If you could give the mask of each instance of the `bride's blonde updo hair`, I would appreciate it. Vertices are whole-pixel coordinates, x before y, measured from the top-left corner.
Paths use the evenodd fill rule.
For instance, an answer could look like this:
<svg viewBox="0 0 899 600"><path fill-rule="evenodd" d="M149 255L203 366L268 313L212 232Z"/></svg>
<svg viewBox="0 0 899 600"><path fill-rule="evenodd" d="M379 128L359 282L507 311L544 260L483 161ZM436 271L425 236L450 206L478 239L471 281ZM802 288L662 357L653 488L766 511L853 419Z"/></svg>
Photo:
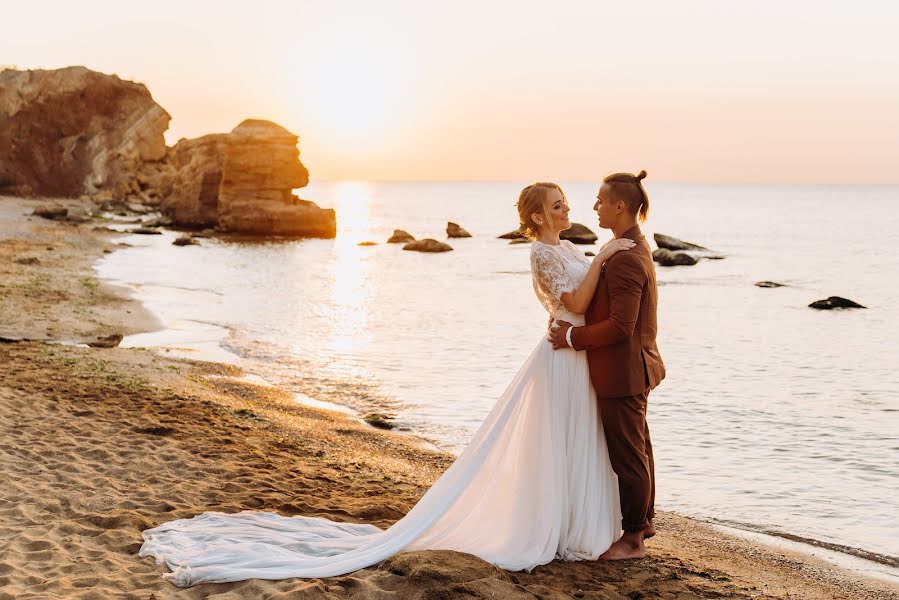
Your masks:
<svg viewBox="0 0 899 600"><path fill-rule="evenodd" d="M545 216L548 223L551 219L547 198L549 190L558 190L564 200L566 198L564 192L557 184L549 182L537 182L526 187L521 191L517 204L520 225L519 230L525 237L532 240L536 239L539 227L533 220L532 214L542 212Z"/></svg>

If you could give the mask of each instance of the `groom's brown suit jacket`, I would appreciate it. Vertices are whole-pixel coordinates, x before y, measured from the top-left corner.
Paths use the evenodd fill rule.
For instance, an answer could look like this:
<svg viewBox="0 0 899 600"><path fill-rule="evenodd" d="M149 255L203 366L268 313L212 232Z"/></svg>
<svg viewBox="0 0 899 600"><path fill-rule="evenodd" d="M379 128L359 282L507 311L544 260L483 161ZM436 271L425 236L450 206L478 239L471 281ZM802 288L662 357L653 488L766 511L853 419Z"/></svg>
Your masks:
<svg viewBox="0 0 899 600"><path fill-rule="evenodd" d="M586 350L592 383L599 398L609 398L636 395L656 387L665 377L665 368L656 343L657 327L657 288L655 271L651 250L639 227L635 226L622 235L638 243L634 248L617 252L603 265L597 290L585 314L585 326L575 327L571 333L571 343L576 350Z"/></svg>

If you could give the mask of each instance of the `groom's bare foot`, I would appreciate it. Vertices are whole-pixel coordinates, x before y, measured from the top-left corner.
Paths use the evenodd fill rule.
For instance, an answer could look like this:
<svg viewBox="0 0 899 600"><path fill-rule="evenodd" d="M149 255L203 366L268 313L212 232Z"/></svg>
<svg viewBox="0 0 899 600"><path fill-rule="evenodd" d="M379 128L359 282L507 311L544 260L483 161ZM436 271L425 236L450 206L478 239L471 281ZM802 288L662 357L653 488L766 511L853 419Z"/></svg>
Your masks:
<svg viewBox="0 0 899 600"><path fill-rule="evenodd" d="M653 519L649 519L647 527L643 531L643 535L644 539L648 539L656 535L656 530L653 523Z"/></svg>
<svg viewBox="0 0 899 600"><path fill-rule="evenodd" d="M627 532L606 551L599 559L609 561L620 560L641 559L646 557L645 548L643 542L643 531L639 532Z"/></svg>

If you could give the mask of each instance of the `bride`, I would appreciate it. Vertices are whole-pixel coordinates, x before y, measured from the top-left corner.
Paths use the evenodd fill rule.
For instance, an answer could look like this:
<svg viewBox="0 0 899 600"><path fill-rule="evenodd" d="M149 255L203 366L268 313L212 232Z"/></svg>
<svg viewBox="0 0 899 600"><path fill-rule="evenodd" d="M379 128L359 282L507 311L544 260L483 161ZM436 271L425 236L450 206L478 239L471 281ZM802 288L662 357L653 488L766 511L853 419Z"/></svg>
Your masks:
<svg viewBox="0 0 899 600"><path fill-rule="evenodd" d="M585 354L570 349L556 350L542 337L463 452L404 518L384 531L372 525L337 522L315 517L288 517L270 512L243 511L238 513L206 512L189 519L174 520L144 531L139 557L152 556L173 571L162 576L179 587L251 579L318 578L345 574L377 563L401 551L447 549L470 553L507 570L529 570L553 560L596 560L622 533L617 480L611 467ZM532 240L531 263L534 290L551 317L580 325L598 282L602 264L616 252L630 249L635 243L625 238L609 242L592 262L569 241L560 241L559 234L570 227L568 203L559 185L537 182L523 189L517 204L522 231Z"/></svg>

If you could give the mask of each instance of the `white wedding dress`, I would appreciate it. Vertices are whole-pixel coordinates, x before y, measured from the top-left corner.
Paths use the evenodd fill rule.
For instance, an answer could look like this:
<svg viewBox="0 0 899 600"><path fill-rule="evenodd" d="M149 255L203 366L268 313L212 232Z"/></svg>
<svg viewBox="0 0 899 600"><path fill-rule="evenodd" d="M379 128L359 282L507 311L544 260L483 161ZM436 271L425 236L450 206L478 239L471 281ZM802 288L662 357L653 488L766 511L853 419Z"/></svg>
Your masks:
<svg viewBox="0 0 899 600"><path fill-rule="evenodd" d="M620 536L620 514L617 479L610 465L585 354L569 349L555 351L543 336L463 452L404 518L384 531L370 524L343 523L315 517L289 517L270 512L246 511L237 513L207 512L192 518L172 521L144 531L139 556L155 556L158 565L164 561L173 572L162 575L179 587L251 579L317 578L344 574L373 565L401 551L447 549L470 553L507 570L529 570L558 558L565 560L594 560ZM589 260L568 241L554 247L534 241L531 252L532 273L536 295L551 315L582 325L584 317L567 312L559 300L562 293L576 289L588 270Z"/></svg>

